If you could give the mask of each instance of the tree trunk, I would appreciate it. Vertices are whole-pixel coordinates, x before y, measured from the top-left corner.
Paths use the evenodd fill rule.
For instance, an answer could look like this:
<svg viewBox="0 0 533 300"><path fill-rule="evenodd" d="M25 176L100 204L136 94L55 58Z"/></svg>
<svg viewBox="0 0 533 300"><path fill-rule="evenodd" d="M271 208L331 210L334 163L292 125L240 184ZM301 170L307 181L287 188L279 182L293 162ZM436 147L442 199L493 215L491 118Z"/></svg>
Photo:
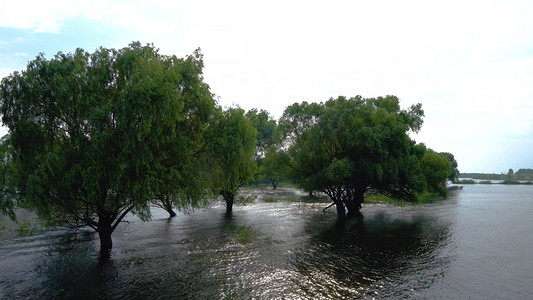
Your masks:
<svg viewBox="0 0 533 300"><path fill-rule="evenodd" d="M226 199L226 211L228 212L232 212L232 209L234 201L233 196L232 198Z"/></svg>
<svg viewBox="0 0 533 300"><path fill-rule="evenodd" d="M353 199L347 199L345 205L346 203L346 208L348 209L347 218L349 219L356 218L360 216L361 216L360 209L362 208L362 204L364 201L364 195L365 191L357 191Z"/></svg>
<svg viewBox="0 0 533 300"><path fill-rule="evenodd" d="M342 201L336 201L335 203L337 211L338 219L337 219L339 223L344 223L346 220L346 213L344 203L343 205Z"/></svg>
<svg viewBox="0 0 533 300"><path fill-rule="evenodd" d="M98 215L98 235L100 238L100 253L107 256L113 247L113 241L111 238L111 234L113 233L113 229L112 225L113 221L107 214Z"/></svg>
<svg viewBox="0 0 533 300"><path fill-rule="evenodd" d="M274 190L277 188L278 182L277 180L271 179L271 181L273 189Z"/></svg>
<svg viewBox="0 0 533 300"><path fill-rule="evenodd" d="M171 207L169 210L166 211L169 213L170 218L175 217L176 215L176 214L173 210Z"/></svg>
<svg viewBox="0 0 533 300"><path fill-rule="evenodd" d="M172 201L169 196L165 196L160 198L161 199L161 203L163 207L163 209L167 211L171 218L175 217L176 215L176 214L172 208Z"/></svg>
<svg viewBox="0 0 533 300"><path fill-rule="evenodd" d="M165 203L164 208L169 214L170 218L175 217L176 215L176 214L173 210L172 205L169 203Z"/></svg>
<svg viewBox="0 0 533 300"><path fill-rule="evenodd" d="M233 207L235 194L230 191L221 191L221 193L223 197L226 202L226 210L227 212L231 212Z"/></svg>
<svg viewBox="0 0 533 300"><path fill-rule="evenodd" d="M112 242L111 234L112 234L111 228L98 228L98 232L100 240L100 252L107 255L110 251L111 250L113 245Z"/></svg>

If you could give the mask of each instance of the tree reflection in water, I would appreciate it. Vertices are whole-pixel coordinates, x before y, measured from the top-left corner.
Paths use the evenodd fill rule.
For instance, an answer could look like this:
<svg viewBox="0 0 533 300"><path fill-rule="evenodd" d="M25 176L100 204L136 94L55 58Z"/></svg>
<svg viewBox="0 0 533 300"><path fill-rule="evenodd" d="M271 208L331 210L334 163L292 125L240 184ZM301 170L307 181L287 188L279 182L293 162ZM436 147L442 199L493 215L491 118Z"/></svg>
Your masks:
<svg viewBox="0 0 533 300"><path fill-rule="evenodd" d="M404 286L409 289L417 286L417 291L429 286L432 282L443 275L450 260L438 254L450 240L451 228L428 217L420 215L409 219L395 218L383 212L369 217L361 216L345 225L336 224L315 233L310 243L296 253L292 266L298 275L293 278L293 282L303 294L299 296L321 295L328 298L363 296L392 297L406 295L406 290L400 287Z"/></svg>

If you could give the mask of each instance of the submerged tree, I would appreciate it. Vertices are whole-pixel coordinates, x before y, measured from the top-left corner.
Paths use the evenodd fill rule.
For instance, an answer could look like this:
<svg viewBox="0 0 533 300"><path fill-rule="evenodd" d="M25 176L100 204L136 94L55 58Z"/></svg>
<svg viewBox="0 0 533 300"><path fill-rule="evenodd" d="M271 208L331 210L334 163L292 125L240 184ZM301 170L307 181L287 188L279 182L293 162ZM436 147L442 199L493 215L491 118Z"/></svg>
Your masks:
<svg viewBox="0 0 533 300"><path fill-rule="evenodd" d="M253 179L256 167L254 159L254 155L256 147L256 131L249 120L244 117L244 110L238 108L230 108L218 114L216 125L212 128L209 146L210 152L208 160L212 171L211 187L223 197L226 203L227 212L232 211L232 209L235 197L239 188L249 181Z"/></svg>
<svg viewBox="0 0 533 300"><path fill-rule="evenodd" d="M213 103L208 87L202 81L201 73L202 65L201 55L197 52L185 59L161 55L152 45L142 46L138 42L120 50L100 48L91 54L79 48L72 54L59 53L49 60L40 55L29 63L26 70L14 73L2 80L0 95L3 123L9 127L13 183L17 191L17 204L37 211L40 218L57 223L66 222L74 226L89 226L99 232L101 252L108 253L112 246L111 234L130 211L145 220L150 217L149 203L158 194L178 195L190 177L180 171L189 169L189 158L197 150L194 132L198 127L189 125L205 117Z"/></svg>
<svg viewBox="0 0 533 300"><path fill-rule="evenodd" d="M258 110L254 108L246 112L245 116L251 123L257 131L255 156L256 160L264 157L267 150L273 142L273 137L274 131L276 127L276 120L273 119L267 111L263 110Z"/></svg>
<svg viewBox="0 0 533 300"><path fill-rule="evenodd" d="M367 99L358 96L350 99L342 97L318 104L312 103L293 104L286 109L279 123L284 138L286 153L289 157L288 166L288 176L301 187L309 191L320 191L328 195L336 206L339 220L344 220L347 208L349 218L357 215L367 193L378 193L399 199L414 201L417 193L424 190L425 180L421 170L419 159L413 149L415 143L408 136L408 131L418 131L422 124L423 111L420 104L411 106L409 110L400 110L398 97L391 96Z"/></svg>
<svg viewBox="0 0 533 300"><path fill-rule="evenodd" d="M262 176L270 181L273 189L276 189L280 181L284 176L288 172L286 172L288 156L282 151L280 151L276 145L271 145L266 151L265 156L262 160L260 167Z"/></svg>
<svg viewBox="0 0 533 300"><path fill-rule="evenodd" d="M254 108L248 111L245 115L257 131L255 155L255 162L257 166L255 180L263 180L265 179L271 182L273 189L276 188L279 181L279 177L276 171L275 166L277 158L273 157L274 153L272 147L274 143L274 133L277 127L276 120L274 120L266 110L258 110ZM271 157L267 157L268 154Z"/></svg>
<svg viewBox="0 0 533 300"><path fill-rule="evenodd" d="M173 209L188 210L206 202L207 188L205 176L200 167L201 156L206 154L209 140L206 135L210 124L213 120L215 111L215 103L207 85L203 80L202 74L203 64L202 56L197 50L194 55L179 61L179 65L181 78L179 87L180 113L175 121L173 131L167 133L171 137L154 148L162 172L159 177L163 178L154 192L152 204L166 210L171 217L177 216Z"/></svg>

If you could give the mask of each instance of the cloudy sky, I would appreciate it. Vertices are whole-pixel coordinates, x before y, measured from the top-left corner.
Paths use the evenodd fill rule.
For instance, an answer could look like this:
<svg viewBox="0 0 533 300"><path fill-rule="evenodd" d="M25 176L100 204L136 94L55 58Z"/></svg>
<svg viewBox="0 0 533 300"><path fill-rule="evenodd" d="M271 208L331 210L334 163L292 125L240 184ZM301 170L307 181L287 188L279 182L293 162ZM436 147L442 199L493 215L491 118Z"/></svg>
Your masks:
<svg viewBox="0 0 533 300"><path fill-rule="evenodd" d="M400 97L402 108L414 103L422 103L426 117L421 133L412 137L435 150L455 153L461 172L506 172L510 168L533 168L533 10L533 1L455 1L396 1L288 1L218 1L214 0L178 1L116 1L96 0L79 2L68 0L36 1L18 0L4 3L0 9L0 78L23 68L41 51L49 58L59 51L72 52L79 47L92 52L98 47L122 48L132 41L152 43L164 53L184 56L201 47L205 62L205 79L224 107L237 104L246 109L254 107L265 109L275 116L280 116L287 105L302 101L324 101L331 97L360 95L370 97L393 94Z"/></svg>

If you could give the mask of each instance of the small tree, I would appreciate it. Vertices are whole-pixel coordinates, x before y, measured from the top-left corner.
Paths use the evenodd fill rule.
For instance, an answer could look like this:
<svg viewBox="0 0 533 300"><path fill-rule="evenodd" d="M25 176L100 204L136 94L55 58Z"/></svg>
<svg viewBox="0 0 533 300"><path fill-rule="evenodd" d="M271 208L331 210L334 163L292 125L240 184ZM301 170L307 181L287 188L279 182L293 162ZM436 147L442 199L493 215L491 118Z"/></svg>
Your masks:
<svg viewBox="0 0 533 300"><path fill-rule="evenodd" d="M246 113L245 116L251 123L257 131L257 140L255 154L256 160L259 160L264 157L268 148L272 145L273 141L273 136L276 126L276 121L271 117L267 111L263 110L258 111L255 107Z"/></svg>
<svg viewBox="0 0 533 300"><path fill-rule="evenodd" d="M412 106L409 110L400 110L398 98L391 96L367 99L358 96L350 99L342 97L318 104L312 103L293 104L285 110L279 125L283 135L287 155L289 156L288 169L288 176L301 187L309 191L320 191L328 195L336 206L339 220L344 220L348 208L348 217L356 216L367 193L380 193L396 198L414 202L417 193L424 189L425 183L421 170L419 159L414 150L414 143L407 134L408 131L417 131L421 128L423 112L420 104Z"/></svg>
<svg viewBox="0 0 533 300"><path fill-rule="evenodd" d="M424 175L426 182L426 187L429 192L437 194L441 196L447 196L448 193L446 185L446 182L449 177L450 171L452 169L452 165L449 161L447 155L443 153L438 153L430 149L426 151L424 148L424 154L421 159L421 163L422 171Z"/></svg>
<svg viewBox="0 0 533 300"><path fill-rule="evenodd" d="M441 152L440 154L444 155L450 164L450 166L448 178L451 182L456 182L456 180L458 180L460 173L458 169L458 164L453 154L446 152Z"/></svg>
<svg viewBox="0 0 533 300"><path fill-rule="evenodd" d="M255 154L256 173L254 177L255 181L266 179L270 180L274 186L275 181L265 176L265 172L268 172L268 166L264 166L266 153L269 147L273 144L274 132L276 128L276 121L271 117L267 111L253 108L246 113L245 116L251 123L257 131Z"/></svg>
<svg viewBox="0 0 533 300"><path fill-rule="evenodd" d="M256 138L257 132L249 120L244 117L244 110L237 108L230 108L217 114L217 119L216 124L211 130L210 155L212 159L211 163L212 173L212 188L220 194L224 199L226 203L226 208L228 212L232 211L234 200L238 190L241 186L252 180L255 173L256 167L254 159L254 153L256 149Z"/></svg>
<svg viewBox="0 0 533 300"><path fill-rule="evenodd" d="M288 156L284 152L279 150L276 145L273 145L268 148L260 166L261 170L261 174L271 182L273 189L276 189L279 182L283 177L286 172L286 168L288 163Z"/></svg>
<svg viewBox="0 0 533 300"><path fill-rule="evenodd" d="M130 46L119 50L101 48L91 54L79 48L72 54L59 53L49 60L40 55L29 63L25 71L14 73L2 80L0 93L2 121L9 128L13 170L11 174L17 193L17 202L22 206L35 209L40 217L50 222L92 227L99 233L101 251L107 254L112 247L112 233L127 214L131 211L144 220L150 218L150 204L156 194L167 192L174 196L186 181L178 180L182 170L188 170L189 159L197 148L189 149L194 143L194 135L187 132L197 130L194 126L189 128L190 119L201 119L213 102L210 94L200 75L202 63L198 52L184 60L171 56L163 56L151 45L143 46L134 42ZM176 188L164 189L175 184Z"/></svg>

